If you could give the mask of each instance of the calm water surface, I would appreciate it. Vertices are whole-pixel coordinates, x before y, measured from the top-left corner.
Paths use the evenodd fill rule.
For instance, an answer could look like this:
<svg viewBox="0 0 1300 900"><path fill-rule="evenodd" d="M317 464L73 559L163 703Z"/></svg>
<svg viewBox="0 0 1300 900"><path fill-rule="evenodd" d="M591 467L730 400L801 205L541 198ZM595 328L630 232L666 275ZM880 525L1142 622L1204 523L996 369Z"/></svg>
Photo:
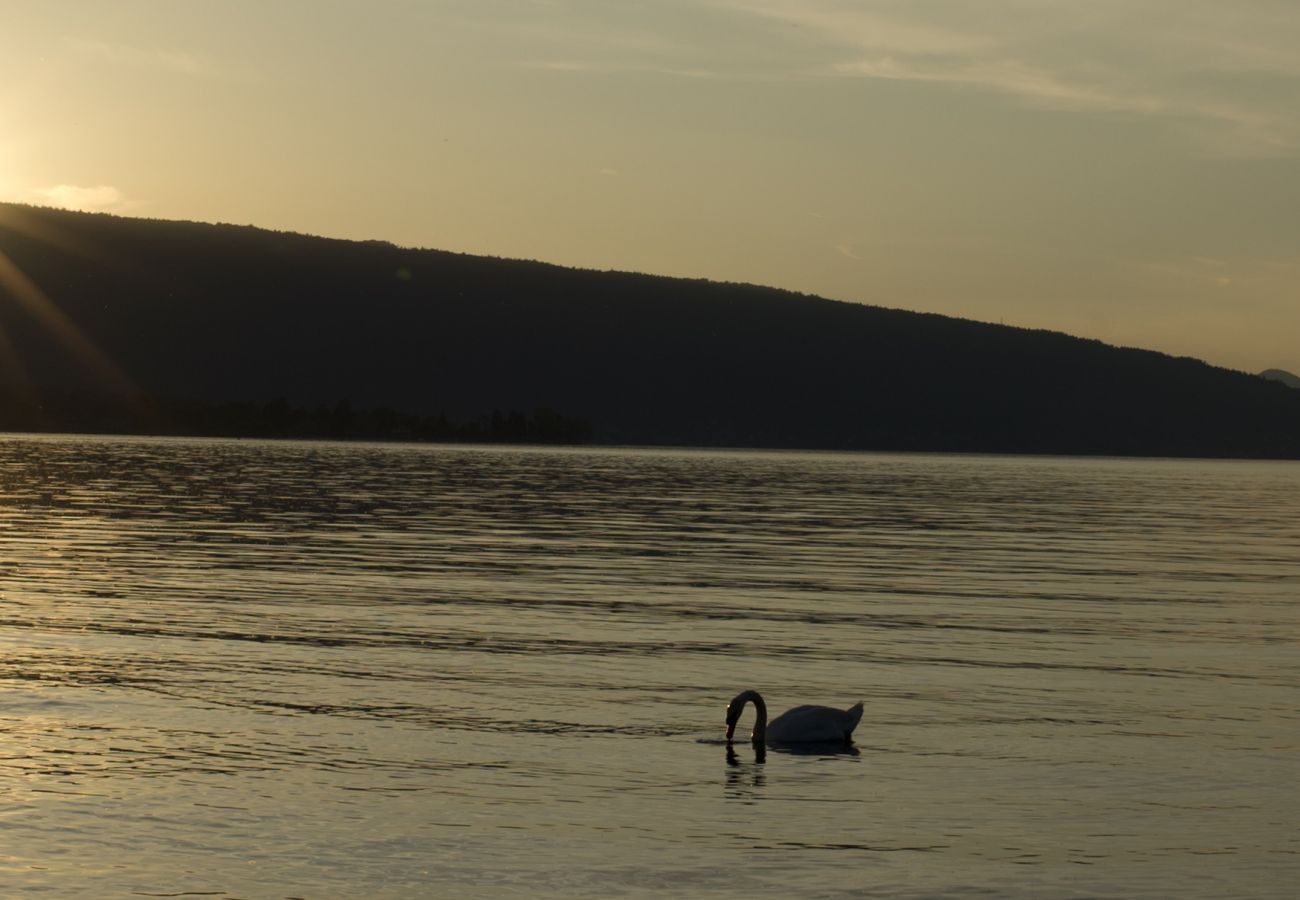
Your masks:
<svg viewBox="0 0 1300 900"><path fill-rule="evenodd" d="M598 450L483 449L61 437L0 440L0 895L289 897L557 896L1062 897L1292 897L1300 880L1298 670L1300 666L1300 464ZM728 754L720 741L725 701L752 685L774 705L867 702L852 752Z"/></svg>

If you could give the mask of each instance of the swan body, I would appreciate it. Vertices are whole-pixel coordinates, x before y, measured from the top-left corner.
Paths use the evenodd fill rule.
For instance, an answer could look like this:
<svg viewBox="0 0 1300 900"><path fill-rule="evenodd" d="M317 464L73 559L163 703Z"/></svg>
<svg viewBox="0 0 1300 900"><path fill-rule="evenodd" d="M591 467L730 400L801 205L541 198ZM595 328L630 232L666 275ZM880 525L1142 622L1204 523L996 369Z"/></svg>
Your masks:
<svg viewBox="0 0 1300 900"><path fill-rule="evenodd" d="M736 725L746 705L753 702L757 716L750 740L757 746L803 743L848 743L863 714L863 702L858 703L846 710L816 705L805 705L792 708L768 722L766 703L757 691L746 689L728 703L726 715L726 740L731 743Z"/></svg>

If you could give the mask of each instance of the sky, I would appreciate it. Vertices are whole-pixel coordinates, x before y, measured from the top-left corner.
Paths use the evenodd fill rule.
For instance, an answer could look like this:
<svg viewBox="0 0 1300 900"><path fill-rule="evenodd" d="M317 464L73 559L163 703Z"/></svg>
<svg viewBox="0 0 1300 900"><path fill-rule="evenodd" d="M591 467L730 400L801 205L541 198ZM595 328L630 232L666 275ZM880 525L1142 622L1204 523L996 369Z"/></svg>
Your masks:
<svg viewBox="0 0 1300 900"><path fill-rule="evenodd" d="M0 199L148 217L225 222L587 267L767 284L832 298L1057 331L1198 358L1233 369L1300 368L1300 4L1287 0L569 0L0 0Z"/></svg>

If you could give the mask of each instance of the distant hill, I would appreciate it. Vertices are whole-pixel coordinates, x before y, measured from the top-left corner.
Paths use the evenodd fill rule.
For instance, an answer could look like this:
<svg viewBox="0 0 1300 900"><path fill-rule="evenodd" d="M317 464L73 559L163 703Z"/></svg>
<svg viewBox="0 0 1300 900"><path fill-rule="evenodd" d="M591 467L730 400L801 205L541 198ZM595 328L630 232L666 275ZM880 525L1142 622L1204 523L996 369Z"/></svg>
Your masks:
<svg viewBox="0 0 1300 900"><path fill-rule="evenodd" d="M1282 369L1269 369L1260 373L1260 377L1284 384L1291 388L1300 389L1300 377Z"/></svg>
<svg viewBox="0 0 1300 900"><path fill-rule="evenodd" d="M0 429L28 429L582 440L638 444L1300 458L1300 395L1275 382L1181 358L1050 333L835 301L761 287L608 272L281 233L240 226L145 220L0 204Z"/></svg>

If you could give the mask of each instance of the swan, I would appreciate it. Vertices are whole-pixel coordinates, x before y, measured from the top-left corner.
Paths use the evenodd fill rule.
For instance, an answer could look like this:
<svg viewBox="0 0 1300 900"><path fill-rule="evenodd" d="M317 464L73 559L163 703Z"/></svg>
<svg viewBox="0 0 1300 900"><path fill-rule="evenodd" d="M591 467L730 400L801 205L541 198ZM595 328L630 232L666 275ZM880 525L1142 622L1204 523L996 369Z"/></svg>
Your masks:
<svg viewBox="0 0 1300 900"><path fill-rule="evenodd" d="M754 746L820 742L824 743L835 742L849 743L853 731L863 715L863 703L859 702L846 710L814 705L804 705L790 709L768 723L766 703L756 690L745 690L735 696L726 707L726 741L731 744L736 725L747 703L754 703L757 716L751 738Z"/></svg>

